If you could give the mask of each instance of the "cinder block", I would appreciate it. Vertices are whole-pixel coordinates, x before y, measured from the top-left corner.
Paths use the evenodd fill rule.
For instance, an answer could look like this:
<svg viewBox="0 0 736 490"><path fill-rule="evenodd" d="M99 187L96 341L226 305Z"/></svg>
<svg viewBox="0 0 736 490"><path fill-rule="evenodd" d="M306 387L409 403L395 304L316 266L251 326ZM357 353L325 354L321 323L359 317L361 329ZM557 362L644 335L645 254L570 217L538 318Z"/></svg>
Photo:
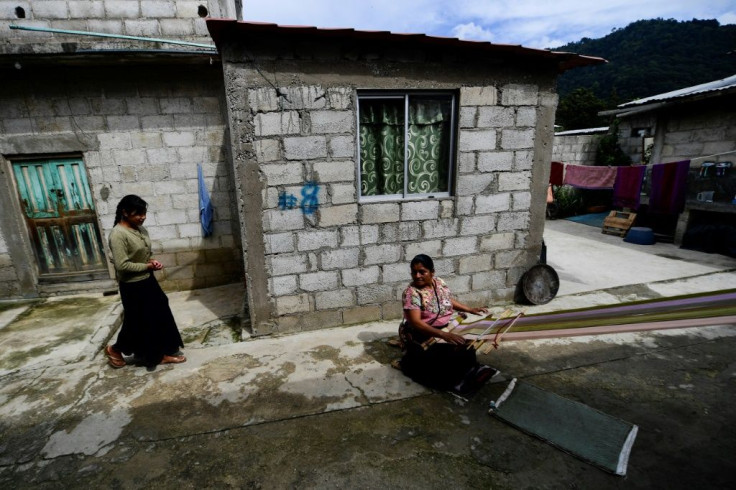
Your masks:
<svg viewBox="0 0 736 490"><path fill-rule="evenodd" d="M402 222L398 224L398 241L410 241L419 240L421 237L422 228L421 230L421 224L417 222Z"/></svg>
<svg viewBox="0 0 736 490"><path fill-rule="evenodd" d="M275 89L268 87L261 87L256 89L252 89L248 91L248 101L249 107L252 112L265 112L278 110L278 97Z"/></svg>
<svg viewBox="0 0 736 490"><path fill-rule="evenodd" d="M425 254L431 257L438 257L441 253L442 242L439 240L422 240L421 242L408 244L404 246L405 267L408 275L409 265L410 261L417 255L421 254Z"/></svg>
<svg viewBox="0 0 736 490"><path fill-rule="evenodd" d="M308 271L308 263L307 256L303 254L297 255L278 255L270 257L270 266L273 276L277 276L284 275L304 273Z"/></svg>
<svg viewBox="0 0 736 490"><path fill-rule="evenodd" d="M278 209L270 209L263 212L264 232L274 232L295 230L304 229L304 216L300 209L289 209L282 211Z"/></svg>
<svg viewBox="0 0 736 490"><path fill-rule="evenodd" d="M459 221L456 219L444 219L446 220L429 221L425 221L422 225L425 239L440 238L453 237L457 236L459 225Z"/></svg>
<svg viewBox="0 0 736 490"><path fill-rule="evenodd" d="M101 133L97 135L100 150L130 149L132 148L129 133Z"/></svg>
<svg viewBox="0 0 736 490"><path fill-rule="evenodd" d="M140 130L140 119L136 116L106 116L107 126L110 131L125 131ZM78 121L75 117L75 124Z"/></svg>
<svg viewBox="0 0 736 490"><path fill-rule="evenodd" d="M342 248L340 249L327 251L320 253L320 262L322 270L328 270L337 269L339 270L355 268L359 266L359 248L352 248L346 249Z"/></svg>
<svg viewBox="0 0 736 490"><path fill-rule="evenodd" d="M394 300L393 287L388 285L376 284L369 284L371 285L359 286L357 289L357 301L358 305L364 305L382 303L389 301Z"/></svg>
<svg viewBox="0 0 736 490"><path fill-rule="evenodd" d="M501 94L501 104L505 106L526 105L536 106L538 104L539 94L538 87L535 85L513 84L509 84L502 87Z"/></svg>
<svg viewBox="0 0 736 490"><path fill-rule="evenodd" d="M512 212L508 213L502 213L499 217L497 224L497 230L500 232L504 231L524 229L528 226L529 218L530 216L528 212Z"/></svg>
<svg viewBox="0 0 736 490"><path fill-rule="evenodd" d="M533 127L536 125L537 117L537 111L536 107L520 107L517 109L516 120L516 127Z"/></svg>
<svg viewBox="0 0 736 490"><path fill-rule="evenodd" d="M265 252L267 254L289 253L296 250L294 243L294 233L277 233L275 234L268 234L264 236Z"/></svg>
<svg viewBox="0 0 736 490"><path fill-rule="evenodd" d="M468 107L461 107L460 111L459 126L461 128L472 128L476 126L476 121L477 107L473 106Z"/></svg>
<svg viewBox="0 0 736 490"><path fill-rule="evenodd" d="M531 170L533 167L533 161L534 155L533 151L521 150L515 152L514 161L514 171L520 171ZM594 159L595 155L594 151L591 156L591 159ZM568 160L562 160L565 161L570 161Z"/></svg>
<svg viewBox="0 0 736 490"><path fill-rule="evenodd" d="M299 134L301 126L301 120L297 111L285 111L283 112L274 112L257 114L254 118L254 130L256 136L271 136L276 135Z"/></svg>
<svg viewBox="0 0 736 490"><path fill-rule="evenodd" d="M174 147L191 146L195 144L195 133L186 131L176 132L166 132L162 133L162 138L165 145L169 147Z"/></svg>
<svg viewBox="0 0 736 490"><path fill-rule="evenodd" d="M521 172L516 172L500 173L498 176L498 188L499 192L519 190L527 190L530 188L531 174L528 170Z"/></svg>
<svg viewBox="0 0 736 490"><path fill-rule="evenodd" d="M495 86L487 86L485 87L462 87L460 90L460 106L489 106L497 104L497 92Z"/></svg>
<svg viewBox="0 0 736 490"><path fill-rule="evenodd" d="M123 23L126 35L134 36L155 37L159 35L159 23L155 20L125 20Z"/></svg>
<svg viewBox="0 0 736 490"><path fill-rule="evenodd" d="M109 18L115 18L132 19L140 17L140 13L139 2L135 1L109 0L105 0L105 6L106 16ZM35 2L38 3L48 3L46 2Z"/></svg>
<svg viewBox="0 0 736 490"><path fill-rule="evenodd" d="M104 3L100 0L90 1L68 1L69 17L73 19L103 19L105 16ZM162 2L154 2L158 4Z"/></svg>
<svg viewBox="0 0 736 490"><path fill-rule="evenodd" d="M281 148L278 140L264 139L258 139L253 142L254 151L259 162L271 162L280 160L281 156Z"/></svg>
<svg viewBox="0 0 736 490"><path fill-rule="evenodd" d="M333 87L327 89L327 98L329 102L329 107L333 109L342 110L351 108L353 100L353 89L349 87Z"/></svg>
<svg viewBox="0 0 736 490"><path fill-rule="evenodd" d="M458 164L458 169L459 173L472 173L476 171L476 153L474 152L459 153Z"/></svg>
<svg viewBox="0 0 736 490"><path fill-rule="evenodd" d="M343 311L343 320L346 325L353 324L366 323L380 320L382 319L381 312L381 307L377 306L362 306Z"/></svg>
<svg viewBox="0 0 736 490"><path fill-rule="evenodd" d="M340 247L351 247L360 245L360 227L356 226L341 226L340 229ZM357 206L356 211L357 213Z"/></svg>
<svg viewBox="0 0 736 490"><path fill-rule="evenodd" d="M144 1L146 0L140 2L141 12L142 16L148 18L165 18L167 17L172 18L176 16L175 2L171 1L163 1L159 0L153 1Z"/></svg>
<svg viewBox="0 0 736 490"><path fill-rule="evenodd" d="M439 202L435 200L423 200L425 201L406 202L401 204L401 217L402 221L438 219Z"/></svg>
<svg viewBox="0 0 736 490"><path fill-rule="evenodd" d="M303 160L323 158L327 158L327 151L326 138L323 136L309 136L305 137L287 137L283 139L284 144L285 158L288 160Z"/></svg>
<svg viewBox="0 0 736 490"><path fill-rule="evenodd" d="M493 128L514 127L514 109L508 107L492 106L490 107L480 107L478 110L478 117L477 128Z"/></svg>
<svg viewBox="0 0 736 490"><path fill-rule="evenodd" d="M459 151L463 152L476 151L481 151L496 150L496 130L490 129L484 129L482 130L461 130L459 138Z"/></svg>
<svg viewBox="0 0 736 490"><path fill-rule="evenodd" d="M301 295L285 296L276 298L276 315L284 315L308 312L310 311L309 298L309 294L299 294Z"/></svg>
<svg viewBox="0 0 736 490"><path fill-rule="evenodd" d="M476 214L485 214L509 211L511 208L510 193L494 193L496 194L484 195L480 195L475 198L475 210Z"/></svg>
<svg viewBox="0 0 736 490"><path fill-rule="evenodd" d="M372 267L367 267L348 269L340 271L342 285L346 287L359 286L376 283L378 281L379 273L379 266L370 266Z"/></svg>
<svg viewBox="0 0 736 490"><path fill-rule="evenodd" d="M297 279L297 275L287 275L285 276L280 276L272 278L272 294L277 297L282 296L292 295L297 292L298 288Z"/></svg>
<svg viewBox="0 0 736 490"><path fill-rule="evenodd" d="M477 255L466 257L460 257L458 265L458 274L473 274L479 272L492 270L492 260L493 256L489 254L485 254L483 255Z"/></svg>
<svg viewBox="0 0 736 490"><path fill-rule="evenodd" d="M357 221L358 208L357 204L347 204L347 205L323 207L320 208L319 213L319 226L323 227L342 226L356 223Z"/></svg>
<svg viewBox="0 0 736 490"><path fill-rule="evenodd" d="M396 262L401 259L401 246L397 244L384 244L380 245L368 246L363 248L364 257L363 264L366 265L382 264Z"/></svg>
<svg viewBox="0 0 736 490"><path fill-rule="evenodd" d="M382 266L382 281L384 284L400 282L405 283L411 282L410 269L407 263L401 262L399 263L389 264Z"/></svg>
<svg viewBox="0 0 736 490"><path fill-rule="evenodd" d="M329 231L303 231L297 232L297 251L306 251L315 250L327 247L332 248L336 248L338 243L338 234L337 230L333 230Z"/></svg>
<svg viewBox="0 0 736 490"><path fill-rule="evenodd" d="M495 231L496 220L494 215L479 216L472 216L461 219L461 235L465 236L472 235L485 235L491 232Z"/></svg>
<svg viewBox="0 0 736 490"><path fill-rule="evenodd" d="M476 291L481 290L493 290L505 287L506 285L506 275L504 271L490 271L486 272L481 272L471 275L472 283L471 288Z"/></svg>
<svg viewBox="0 0 736 490"><path fill-rule="evenodd" d="M361 206L361 222L365 224L371 224L393 222L398 222L400 219L400 208L399 204L393 203L379 203L375 204L365 204Z"/></svg>
<svg viewBox="0 0 736 490"><path fill-rule="evenodd" d="M478 239L474 235L469 237L453 238L448 238L443 245L443 256L448 257L463 255L473 254L478 252Z"/></svg>
<svg viewBox="0 0 736 490"><path fill-rule="evenodd" d="M531 193L527 191L528 192L516 192L512 194L513 205L512 208L515 211L528 211L531 206Z"/></svg>
<svg viewBox="0 0 736 490"><path fill-rule="evenodd" d="M324 184L326 182L355 181L355 166L353 161L330 161L328 162L315 162L313 168L317 175L317 180Z"/></svg>
<svg viewBox="0 0 736 490"><path fill-rule="evenodd" d="M165 114L184 114L191 115L192 111L192 106L191 99L187 97L172 97L170 98L162 98L159 103L161 112Z"/></svg>
<svg viewBox="0 0 736 490"><path fill-rule="evenodd" d="M356 202L355 191L356 189L354 184L332 184L328 186L332 205L333 204L339 204L354 203ZM356 214L357 212L357 206L356 208Z"/></svg>
<svg viewBox="0 0 736 490"><path fill-rule="evenodd" d="M505 150L514 149L519 149L532 148L534 144L534 138L535 132L531 129L524 130L503 130L501 136L501 148Z"/></svg>
<svg viewBox="0 0 736 490"><path fill-rule="evenodd" d="M315 294L315 300L316 310L323 310L341 308L351 307L355 305L355 299L352 290L348 289L319 292Z"/></svg>
<svg viewBox="0 0 736 490"><path fill-rule="evenodd" d="M514 161L514 153L510 151L498 151L496 152L483 152L478 154L478 170L482 172L491 172L508 171L512 169Z"/></svg>
<svg viewBox="0 0 736 490"><path fill-rule="evenodd" d="M495 175L491 173L486 173L484 174L470 174L460 175L457 180L457 187L456 192L458 196L470 196L484 193L493 182L495 178Z"/></svg>
<svg viewBox="0 0 736 490"><path fill-rule="evenodd" d="M282 108L285 109L323 109L326 105L325 90L318 86L298 86L296 87L283 87L278 90Z"/></svg>
<svg viewBox="0 0 736 490"><path fill-rule="evenodd" d="M46 0L44 1L36 1L31 3L31 7L33 14L32 18L37 20L64 19L68 18L67 2L61 1Z"/></svg>
<svg viewBox="0 0 736 490"><path fill-rule="evenodd" d="M331 136L328 141L330 155L334 158L355 158L355 136ZM356 174L353 170L352 175ZM353 180L354 176L350 179Z"/></svg>
<svg viewBox="0 0 736 490"><path fill-rule="evenodd" d="M266 180L268 186L291 185L296 185L304 182L303 171L302 165L298 163L292 163L282 164L271 163L261 165L260 168Z"/></svg>
<svg viewBox="0 0 736 490"><path fill-rule="evenodd" d="M191 36L195 34L195 30L193 20L185 19L160 19L159 23L162 36Z"/></svg>
<svg viewBox="0 0 736 490"><path fill-rule="evenodd" d="M353 133L353 129L355 125L355 114L351 111L315 111L311 112L311 129L313 134L351 133Z"/></svg>
<svg viewBox="0 0 736 490"><path fill-rule="evenodd" d="M338 271L320 271L318 272L299 274L299 285L300 289L310 292L332 290L338 287Z"/></svg>
<svg viewBox="0 0 736 490"><path fill-rule="evenodd" d="M471 280L470 276L464 275L457 275L453 276L442 277L455 296L470 291L471 287ZM461 301L464 302L465 300Z"/></svg>
<svg viewBox="0 0 736 490"><path fill-rule="evenodd" d="M495 254L495 259L494 261L496 269L504 269L513 267L524 266L525 264L525 252L520 250L514 250L510 251L502 251Z"/></svg>

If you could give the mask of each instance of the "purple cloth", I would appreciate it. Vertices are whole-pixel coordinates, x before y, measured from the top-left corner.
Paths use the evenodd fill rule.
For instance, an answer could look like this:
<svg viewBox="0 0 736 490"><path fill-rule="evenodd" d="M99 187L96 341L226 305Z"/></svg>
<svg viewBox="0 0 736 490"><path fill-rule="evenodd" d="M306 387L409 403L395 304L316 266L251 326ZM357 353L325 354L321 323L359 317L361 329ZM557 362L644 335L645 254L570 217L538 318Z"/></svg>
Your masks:
<svg viewBox="0 0 736 490"><path fill-rule="evenodd" d="M640 200L641 189L646 169L645 165L638 166L618 167L613 189L613 202L614 206L636 210L639 206Z"/></svg>
<svg viewBox="0 0 736 490"><path fill-rule="evenodd" d="M690 160L653 165L651 176L651 190L649 202L649 211L653 213L664 214L677 214L683 211L686 197L687 179Z"/></svg>
<svg viewBox="0 0 736 490"><path fill-rule="evenodd" d="M563 184L564 166L563 162L551 161L551 167L549 183L556 186L560 186Z"/></svg>
<svg viewBox="0 0 736 490"><path fill-rule="evenodd" d="M587 189L612 189L616 175L616 167L604 166L585 166L568 164L565 168L564 183L575 187Z"/></svg>

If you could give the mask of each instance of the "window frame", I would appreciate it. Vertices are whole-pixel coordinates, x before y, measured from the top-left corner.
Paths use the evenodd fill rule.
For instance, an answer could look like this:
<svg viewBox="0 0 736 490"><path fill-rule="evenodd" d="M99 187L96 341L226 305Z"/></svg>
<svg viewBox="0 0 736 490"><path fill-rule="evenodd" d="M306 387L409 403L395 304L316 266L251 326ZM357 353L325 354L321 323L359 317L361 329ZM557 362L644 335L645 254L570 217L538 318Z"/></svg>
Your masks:
<svg viewBox="0 0 736 490"><path fill-rule="evenodd" d="M458 93L454 90L358 90L356 94L356 141L357 155L356 162L358 203L420 200L449 198L453 197L454 179L456 164L456 143L458 135ZM402 194L390 194L367 196L362 195L360 135L360 100L390 100L404 100L404 188ZM450 139L448 147L447 191L428 193L420 193L412 194L408 192L409 181L408 176L408 151L409 101L411 96L437 96L450 97Z"/></svg>

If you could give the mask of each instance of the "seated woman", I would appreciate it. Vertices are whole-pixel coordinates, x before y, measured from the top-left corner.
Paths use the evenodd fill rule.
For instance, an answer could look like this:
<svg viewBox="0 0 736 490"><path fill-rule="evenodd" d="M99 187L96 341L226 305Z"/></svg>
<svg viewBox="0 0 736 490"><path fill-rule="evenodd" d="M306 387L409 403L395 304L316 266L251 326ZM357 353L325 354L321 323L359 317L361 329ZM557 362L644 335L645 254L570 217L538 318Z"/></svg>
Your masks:
<svg viewBox="0 0 736 490"><path fill-rule="evenodd" d="M413 258L410 264L412 281L403 294L404 319L399 330L402 347L405 352L398 366L407 376L420 383L433 388L463 392L478 386L499 372L477 362L475 350L467 348L466 339L455 333L443 331L452 318L455 311L477 314L486 313L486 309L469 307L452 298L450 290L443 280L434 276L434 263L428 255L420 254ZM433 337L443 340L426 347L422 344Z"/></svg>

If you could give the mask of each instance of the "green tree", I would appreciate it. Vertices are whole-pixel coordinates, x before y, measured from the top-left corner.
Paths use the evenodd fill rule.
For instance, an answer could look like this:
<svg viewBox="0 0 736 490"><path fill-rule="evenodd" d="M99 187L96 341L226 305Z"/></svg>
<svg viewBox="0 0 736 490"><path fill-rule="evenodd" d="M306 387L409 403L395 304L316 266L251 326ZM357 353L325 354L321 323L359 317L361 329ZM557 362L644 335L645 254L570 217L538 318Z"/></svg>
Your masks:
<svg viewBox="0 0 736 490"><path fill-rule="evenodd" d="M608 133L601 137L598 143L595 160L595 165L600 166L623 166L631 164L631 159L620 147L618 139L618 131L619 125L618 120L614 120L609 129Z"/></svg>
<svg viewBox="0 0 736 490"><path fill-rule="evenodd" d="M585 88L579 88L574 90L568 95L561 99L556 112L556 124L563 127L565 130L569 130L596 127L602 126L606 124L606 120L598 115L598 112L606 108L605 102L597 97L591 89Z"/></svg>

